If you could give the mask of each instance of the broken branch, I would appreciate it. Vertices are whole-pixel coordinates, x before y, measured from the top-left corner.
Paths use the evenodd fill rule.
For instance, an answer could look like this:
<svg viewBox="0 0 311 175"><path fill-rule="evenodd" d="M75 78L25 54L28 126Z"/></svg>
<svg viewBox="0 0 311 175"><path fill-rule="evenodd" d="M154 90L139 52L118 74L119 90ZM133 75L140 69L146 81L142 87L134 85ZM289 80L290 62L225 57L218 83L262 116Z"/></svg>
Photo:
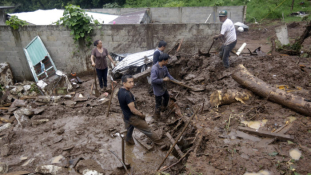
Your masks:
<svg viewBox="0 0 311 175"><path fill-rule="evenodd" d="M289 108L295 111L306 115L311 116L311 104L310 102L306 102L304 98L291 94L279 89L273 87L266 83L260 79L254 76L241 64L239 65L238 65L236 70L232 75L233 79L253 92L263 97L267 97L268 95L268 100L280 104Z"/></svg>

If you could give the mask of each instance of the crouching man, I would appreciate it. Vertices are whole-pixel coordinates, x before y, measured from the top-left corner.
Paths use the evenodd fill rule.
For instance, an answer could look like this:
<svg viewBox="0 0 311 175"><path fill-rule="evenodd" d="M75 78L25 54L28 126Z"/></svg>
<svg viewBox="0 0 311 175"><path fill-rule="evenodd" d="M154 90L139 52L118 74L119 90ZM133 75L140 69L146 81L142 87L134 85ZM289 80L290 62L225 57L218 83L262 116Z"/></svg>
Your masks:
<svg viewBox="0 0 311 175"><path fill-rule="evenodd" d="M118 98L120 106L122 110L125 124L125 127L127 130L126 138L125 139L128 144L135 144L132 135L134 128L138 129L139 131L143 133L155 143L155 144L162 145L162 143L156 134L152 132L151 128L148 125L145 120L145 115L136 108L135 98L133 94L129 91L134 87L134 80L132 76L130 75L125 75L122 77L122 81L123 87L119 90L118 94Z"/></svg>
<svg viewBox="0 0 311 175"><path fill-rule="evenodd" d="M151 72L151 80L153 88L154 96L155 94L156 105L155 109L154 118L160 118L160 112L166 110L168 105L169 99L169 94L167 90L167 87L166 82L171 80L175 80L176 81L170 74L166 66L168 63L169 55L165 53L164 53L159 56L158 63L157 63L152 67Z"/></svg>

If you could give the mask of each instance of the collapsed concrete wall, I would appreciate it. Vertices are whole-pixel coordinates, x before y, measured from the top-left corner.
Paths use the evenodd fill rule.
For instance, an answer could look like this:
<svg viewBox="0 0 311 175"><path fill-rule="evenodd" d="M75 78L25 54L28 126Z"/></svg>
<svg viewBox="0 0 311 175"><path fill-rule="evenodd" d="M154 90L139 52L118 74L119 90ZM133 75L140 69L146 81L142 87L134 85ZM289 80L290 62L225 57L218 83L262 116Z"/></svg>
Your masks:
<svg viewBox="0 0 311 175"><path fill-rule="evenodd" d="M117 15L121 15L129 13L146 9L149 11L149 15L151 16L151 20L155 23L204 23L211 13L210 19L209 17L208 23L216 23L220 22L218 16L218 12L222 10L228 10L228 17L234 21L232 22L244 22L245 18L246 10L246 6L222 6L218 7L214 7L169 7L147 8L113 8L91 9L86 10L89 11L105 13Z"/></svg>
<svg viewBox="0 0 311 175"><path fill-rule="evenodd" d="M63 26L50 26L28 26L22 27L17 31L12 30L9 26L0 26L0 62L7 62L10 64L15 80L33 80L23 49L36 35L40 36L52 58L57 68L68 73L72 71L79 73L90 73L93 69L90 63L90 56L92 47L83 47L81 43L75 44L69 30ZM168 42L167 51L171 49L179 39L184 39L180 52L191 53L197 52L197 50L207 48L210 44L212 40L212 36L219 32L221 24L138 24L136 25L104 25L99 29L95 30L92 36L92 40L101 39L104 46L109 52L120 53L133 53L156 48L157 44L159 40L164 40ZM78 49L77 44L81 46Z"/></svg>

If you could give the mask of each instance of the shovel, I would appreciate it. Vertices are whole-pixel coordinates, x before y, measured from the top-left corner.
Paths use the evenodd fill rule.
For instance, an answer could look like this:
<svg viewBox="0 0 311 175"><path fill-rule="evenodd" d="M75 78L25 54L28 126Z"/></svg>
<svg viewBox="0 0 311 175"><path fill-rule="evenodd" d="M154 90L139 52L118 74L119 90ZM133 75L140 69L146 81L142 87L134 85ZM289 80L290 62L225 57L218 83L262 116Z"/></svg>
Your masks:
<svg viewBox="0 0 311 175"><path fill-rule="evenodd" d="M198 50L199 56L203 56L210 57L211 56L210 51L213 45L214 45L214 41L215 41L214 39L207 53L204 53L199 50L199 52Z"/></svg>
<svg viewBox="0 0 311 175"><path fill-rule="evenodd" d="M98 89L97 88L96 74L96 68L94 69L95 71L94 77L95 83L95 96L98 97L100 96L100 93Z"/></svg>
<svg viewBox="0 0 311 175"><path fill-rule="evenodd" d="M180 82L172 80L170 80L172 83L185 87L191 90L191 91L198 92L204 91L206 89L201 88L197 88L191 87L187 85L183 84Z"/></svg>

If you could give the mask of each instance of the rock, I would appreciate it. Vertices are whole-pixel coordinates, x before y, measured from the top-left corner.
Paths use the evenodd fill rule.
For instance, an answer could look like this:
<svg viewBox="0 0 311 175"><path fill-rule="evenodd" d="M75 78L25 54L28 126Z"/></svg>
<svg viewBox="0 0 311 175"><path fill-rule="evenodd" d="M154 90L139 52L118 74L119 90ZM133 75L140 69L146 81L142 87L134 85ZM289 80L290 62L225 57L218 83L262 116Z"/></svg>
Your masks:
<svg viewBox="0 0 311 175"><path fill-rule="evenodd" d="M61 161L65 159L64 156L60 155L59 156L53 157L51 161L52 164L60 164L61 162Z"/></svg>
<svg viewBox="0 0 311 175"><path fill-rule="evenodd" d="M0 132L2 132L10 128L11 127L11 123L7 123L3 125L0 127Z"/></svg>
<svg viewBox="0 0 311 175"><path fill-rule="evenodd" d="M55 103L59 102L61 98L61 96L52 96L52 101Z"/></svg>
<svg viewBox="0 0 311 175"><path fill-rule="evenodd" d="M6 174L8 171L8 165L4 164L5 163L0 163L0 174Z"/></svg>
<svg viewBox="0 0 311 175"><path fill-rule="evenodd" d="M77 172L78 172L82 174L92 171L96 171L98 173L104 173L104 171L98 163L94 160L88 159L90 160L80 160L77 164L75 168Z"/></svg>
<svg viewBox="0 0 311 175"><path fill-rule="evenodd" d="M39 120L33 120L32 122L32 126L40 125L41 124L45 123L49 121L49 119L41 119Z"/></svg>
<svg viewBox="0 0 311 175"><path fill-rule="evenodd" d="M17 107L25 107L26 106L26 102L24 100L20 100L16 99L12 104L10 107L14 108Z"/></svg>
<svg viewBox="0 0 311 175"><path fill-rule="evenodd" d="M4 85L5 86L13 85L13 77L12 72L10 66L8 62L4 62L6 63L0 63L0 84Z"/></svg>
<svg viewBox="0 0 311 175"><path fill-rule="evenodd" d="M46 108L44 107L39 108L33 109L34 114L37 115L43 112Z"/></svg>
<svg viewBox="0 0 311 175"><path fill-rule="evenodd" d="M28 124L29 119L28 117L24 115L18 110L19 111L15 111L14 114L15 117L18 123L16 126L18 127L19 126L23 127L24 126Z"/></svg>
<svg viewBox="0 0 311 175"><path fill-rule="evenodd" d="M45 103L49 103L51 101L51 97L49 96L38 96L36 100L36 102Z"/></svg>
<svg viewBox="0 0 311 175"><path fill-rule="evenodd" d="M92 170L86 169L84 170L83 170L82 174L85 175L103 175L103 173L100 173L95 170Z"/></svg>
<svg viewBox="0 0 311 175"><path fill-rule="evenodd" d="M23 88L25 92L29 91L31 89L31 85L24 85Z"/></svg>
<svg viewBox="0 0 311 175"><path fill-rule="evenodd" d="M30 109L26 108L22 108L18 111L20 111L22 115L30 116L34 115L34 111Z"/></svg>
<svg viewBox="0 0 311 175"><path fill-rule="evenodd" d="M43 166L38 166L35 170L36 173L45 174L57 175L58 174L62 171L62 168L57 166L51 165L41 165Z"/></svg>
<svg viewBox="0 0 311 175"><path fill-rule="evenodd" d="M11 94L16 95L17 95L22 92L24 88L22 86L19 86L15 87L11 90L10 91Z"/></svg>
<svg viewBox="0 0 311 175"><path fill-rule="evenodd" d="M62 103L69 107L74 107L77 102L71 101L72 100L69 100L65 101Z"/></svg>
<svg viewBox="0 0 311 175"><path fill-rule="evenodd" d="M188 74L185 78L184 76L184 80L188 81L189 80L196 78L196 75L194 74Z"/></svg>

